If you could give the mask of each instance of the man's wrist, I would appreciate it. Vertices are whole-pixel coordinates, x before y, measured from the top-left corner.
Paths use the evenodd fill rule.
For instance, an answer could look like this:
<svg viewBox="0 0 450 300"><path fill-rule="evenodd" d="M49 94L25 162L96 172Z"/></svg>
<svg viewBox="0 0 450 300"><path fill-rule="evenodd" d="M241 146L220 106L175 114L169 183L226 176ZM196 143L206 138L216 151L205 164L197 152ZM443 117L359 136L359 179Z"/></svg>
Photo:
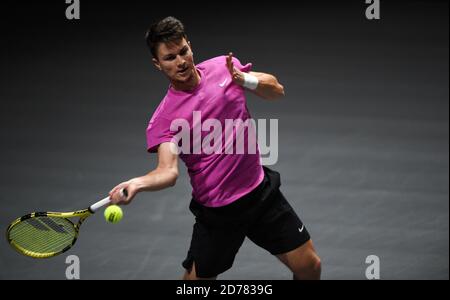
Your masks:
<svg viewBox="0 0 450 300"><path fill-rule="evenodd" d="M145 182L145 177L137 177L130 180L130 184L135 186L136 188L136 192L140 192L145 190L146 187Z"/></svg>
<svg viewBox="0 0 450 300"><path fill-rule="evenodd" d="M257 77L248 73L243 72L244 80L243 86L251 90L255 90L258 87L259 81Z"/></svg>

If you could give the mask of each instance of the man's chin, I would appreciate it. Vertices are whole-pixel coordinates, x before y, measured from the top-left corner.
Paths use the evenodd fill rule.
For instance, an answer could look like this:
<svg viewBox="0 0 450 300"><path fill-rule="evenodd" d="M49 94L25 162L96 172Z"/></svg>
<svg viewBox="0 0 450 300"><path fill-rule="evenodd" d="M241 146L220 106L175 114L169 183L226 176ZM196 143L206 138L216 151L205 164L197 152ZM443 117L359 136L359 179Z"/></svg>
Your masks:
<svg viewBox="0 0 450 300"><path fill-rule="evenodd" d="M179 82L185 83L190 81L193 75L192 72L189 72L185 74L177 74L176 79Z"/></svg>

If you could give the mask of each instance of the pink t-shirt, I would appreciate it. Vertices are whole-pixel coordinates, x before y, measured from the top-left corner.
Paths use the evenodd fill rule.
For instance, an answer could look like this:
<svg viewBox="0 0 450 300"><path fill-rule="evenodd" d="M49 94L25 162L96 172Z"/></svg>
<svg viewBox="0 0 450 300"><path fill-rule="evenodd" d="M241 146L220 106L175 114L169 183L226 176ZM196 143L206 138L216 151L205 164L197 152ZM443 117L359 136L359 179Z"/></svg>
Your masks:
<svg viewBox="0 0 450 300"><path fill-rule="evenodd" d="M193 190L192 197L201 204L208 207L219 207L229 204L252 191L263 180L264 176L258 145L254 137L255 151L249 151L248 135L255 137L254 129L243 128L245 150L243 154L236 150L236 128L233 129L233 135L226 134L226 119L240 120L244 122L251 117L247 108L244 88L232 82L230 74L226 66L226 56L220 56L201 63L196 66L201 76L201 83L191 91L177 91L171 86L151 118L146 132L148 152L157 152L158 147L161 143L173 141L174 136L181 131L182 127L171 128L172 122L177 119L186 120L189 125L190 135L190 150L181 152L180 157L186 164ZM212 131L221 133L222 144L208 140L210 145L222 146L213 149L220 150L208 155L202 148L193 149L193 144L201 137L201 143L207 135L212 136ZM205 120L212 119L220 122L222 131L206 130L199 130L198 122L199 118L205 127ZM249 72L252 66L250 63L244 66L237 59L233 58L234 67L244 72ZM177 144L182 145L183 139ZM234 146L226 150L230 145Z"/></svg>

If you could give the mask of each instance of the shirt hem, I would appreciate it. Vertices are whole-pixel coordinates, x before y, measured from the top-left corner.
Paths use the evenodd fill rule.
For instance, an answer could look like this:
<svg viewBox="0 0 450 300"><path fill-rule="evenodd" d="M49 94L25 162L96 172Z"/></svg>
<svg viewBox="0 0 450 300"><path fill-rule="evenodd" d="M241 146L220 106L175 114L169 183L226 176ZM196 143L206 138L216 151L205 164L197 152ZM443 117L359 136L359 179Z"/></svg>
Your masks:
<svg viewBox="0 0 450 300"><path fill-rule="evenodd" d="M261 169L259 177L255 184L249 187L249 189L245 192L234 195L226 199L227 200L219 203L222 205L209 205L206 203L204 204L200 202L199 203L204 206L213 208L222 207L230 204L243 197L251 192L257 187L260 185L263 180L265 175L265 174L263 169L261 165ZM216 202L218 201L213 201Z"/></svg>

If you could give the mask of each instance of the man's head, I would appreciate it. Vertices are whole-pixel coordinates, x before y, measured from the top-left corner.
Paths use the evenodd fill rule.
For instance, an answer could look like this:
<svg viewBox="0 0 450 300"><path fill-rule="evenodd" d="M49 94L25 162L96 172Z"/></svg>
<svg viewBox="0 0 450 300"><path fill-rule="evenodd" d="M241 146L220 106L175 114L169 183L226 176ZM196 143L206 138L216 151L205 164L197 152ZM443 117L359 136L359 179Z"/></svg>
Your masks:
<svg viewBox="0 0 450 300"><path fill-rule="evenodd" d="M148 47L149 47L153 57L158 60L158 46L163 43L168 43L180 40L184 38L187 40L187 36L185 32L184 25L178 19L169 16L151 25L150 29L146 32L146 40Z"/></svg>
<svg viewBox="0 0 450 300"><path fill-rule="evenodd" d="M196 74L190 42L187 40L187 36L184 29L184 25L180 21L173 17L167 17L153 24L147 32L146 35L146 41L153 56L153 62L156 68L164 72L167 77L175 84L182 84L192 81L192 76L196 76Z"/></svg>

